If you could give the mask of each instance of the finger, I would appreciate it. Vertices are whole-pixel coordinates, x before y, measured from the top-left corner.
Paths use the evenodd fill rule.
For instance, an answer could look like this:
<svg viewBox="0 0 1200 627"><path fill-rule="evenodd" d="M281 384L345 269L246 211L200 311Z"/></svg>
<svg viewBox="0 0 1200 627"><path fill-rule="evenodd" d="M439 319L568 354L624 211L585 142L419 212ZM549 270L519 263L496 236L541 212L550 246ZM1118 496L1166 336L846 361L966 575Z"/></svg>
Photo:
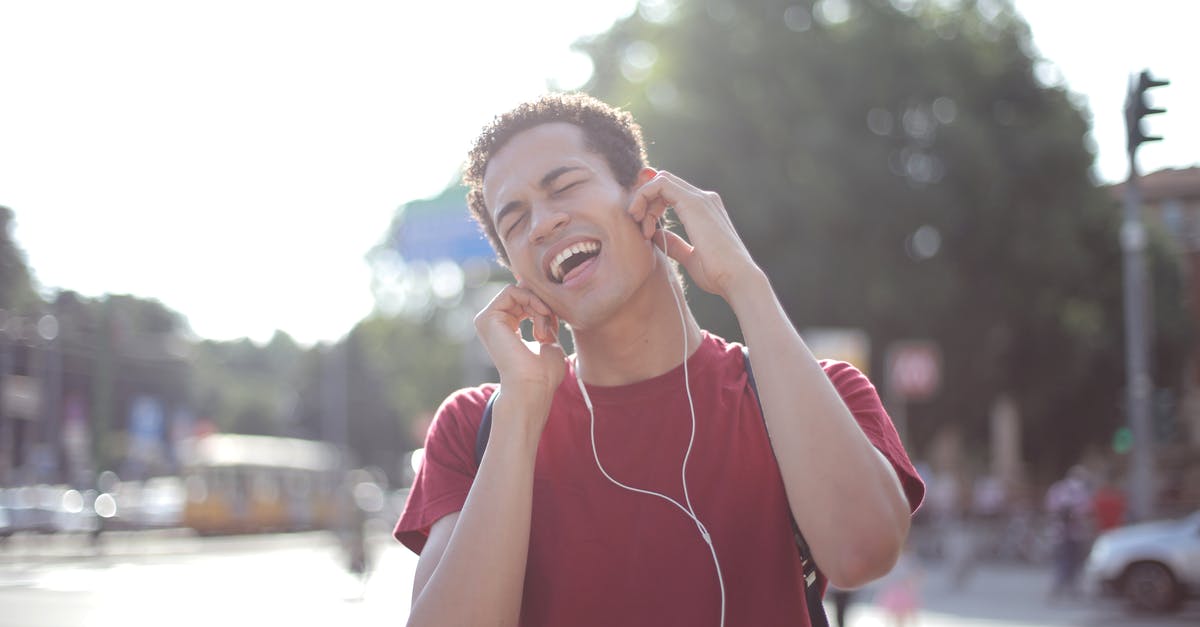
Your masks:
<svg viewBox="0 0 1200 627"><path fill-rule="evenodd" d="M650 201L646 206L644 213L639 222L639 227L642 233L644 239L650 240L654 235L657 229L661 227L663 218L666 214L670 207L665 199L661 195Z"/></svg>
<svg viewBox="0 0 1200 627"><path fill-rule="evenodd" d="M522 312L521 318L546 318L554 315L553 310L539 297L530 290L523 287L516 287L512 293L513 301L513 305Z"/></svg>
<svg viewBox="0 0 1200 627"><path fill-rule="evenodd" d="M672 209L672 205L662 202L653 206L644 219L641 224L643 235L646 239L652 238L658 229L663 228L664 223L664 219L668 211Z"/></svg>
<svg viewBox="0 0 1200 627"><path fill-rule="evenodd" d="M537 296L531 292L531 297L530 306L537 314L534 318L535 322L534 333L535 337L539 342L546 343L553 343L557 341L558 320L557 316L549 306ZM537 333L539 328L542 330L541 334Z"/></svg>
<svg viewBox="0 0 1200 627"><path fill-rule="evenodd" d="M544 342L547 332L546 330L548 325L545 317L541 316L538 316L533 319L533 334L534 340L540 343Z"/></svg>
<svg viewBox="0 0 1200 627"><path fill-rule="evenodd" d="M643 219L640 225L643 236L646 240L653 237L655 233L661 225L660 214L656 214L656 212L650 211ZM664 204L663 213L665 214L666 208Z"/></svg>
<svg viewBox="0 0 1200 627"><path fill-rule="evenodd" d="M545 343L549 334L549 320L545 317L538 317L535 322L536 322L534 329L534 339L539 343Z"/></svg>
<svg viewBox="0 0 1200 627"><path fill-rule="evenodd" d="M696 212L707 207L708 212L701 212L717 215L719 219L731 225L731 221L718 195L698 188L687 181L665 170L660 170L652 181L659 186L660 194L666 202L662 210L674 209L677 217L681 223L687 224L688 219L687 212ZM670 190L670 197L664 196L661 190ZM686 210L680 214L679 208L685 205Z"/></svg>
<svg viewBox="0 0 1200 627"><path fill-rule="evenodd" d="M535 319L534 334L534 338L540 343L553 343L557 341L557 317L552 316L539 316Z"/></svg>
<svg viewBox="0 0 1200 627"><path fill-rule="evenodd" d="M695 248L679 235L667 229L663 229L653 239L655 246L662 250L671 258L676 260L687 268ZM665 234L665 245L663 240Z"/></svg>
<svg viewBox="0 0 1200 627"><path fill-rule="evenodd" d="M518 333L521 321L528 318L534 320L554 315L552 310L539 298L529 290L519 286L511 285L504 288L479 314L476 319L477 325L501 325L511 332Z"/></svg>
<svg viewBox="0 0 1200 627"><path fill-rule="evenodd" d="M627 211L634 220L643 226L651 215L661 217L673 197L671 190L665 189L666 179L656 176L636 190Z"/></svg>
<svg viewBox="0 0 1200 627"><path fill-rule="evenodd" d="M558 323L557 318L554 314L545 315L536 313L530 316L532 324L532 331L533 339L539 343L553 343L557 342L557 335Z"/></svg>
<svg viewBox="0 0 1200 627"><path fill-rule="evenodd" d="M557 317L549 306L531 290L519 284L505 288L511 300L507 314L515 318L518 325L521 320L527 319L531 320L531 330L534 338L539 342L544 342L548 337L552 341L557 340Z"/></svg>
<svg viewBox="0 0 1200 627"><path fill-rule="evenodd" d="M655 181L656 177L635 189L626 212L636 221L640 222L644 218L646 209L650 200L651 194L649 193L651 183Z"/></svg>
<svg viewBox="0 0 1200 627"><path fill-rule="evenodd" d="M549 306L543 301L531 290L519 283L514 286L508 286L505 290L510 292L514 301L543 315L552 315L553 313Z"/></svg>
<svg viewBox="0 0 1200 627"><path fill-rule="evenodd" d="M701 189L696 187L684 179L666 170L657 170L657 176L663 180L671 183L677 187L682 191L689 193L698 193L702 191Z"/></svg>

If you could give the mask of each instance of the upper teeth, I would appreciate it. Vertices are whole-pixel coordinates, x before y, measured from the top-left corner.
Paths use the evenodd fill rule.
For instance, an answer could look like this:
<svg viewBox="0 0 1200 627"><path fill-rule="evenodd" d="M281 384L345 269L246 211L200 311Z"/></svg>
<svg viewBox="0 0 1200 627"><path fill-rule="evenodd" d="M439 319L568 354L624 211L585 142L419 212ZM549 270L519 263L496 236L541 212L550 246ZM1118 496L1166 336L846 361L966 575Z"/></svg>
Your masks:
<svg viewBox="0 0 1200 627"><path fill-rule="evenodd" d="M550 269L552 277L557 281L561 281L563 277L562 263L573 255L581 253L588 253L598 251L599 246L597 242L590 241L576 243L559 252L551 262Z"/></svg>

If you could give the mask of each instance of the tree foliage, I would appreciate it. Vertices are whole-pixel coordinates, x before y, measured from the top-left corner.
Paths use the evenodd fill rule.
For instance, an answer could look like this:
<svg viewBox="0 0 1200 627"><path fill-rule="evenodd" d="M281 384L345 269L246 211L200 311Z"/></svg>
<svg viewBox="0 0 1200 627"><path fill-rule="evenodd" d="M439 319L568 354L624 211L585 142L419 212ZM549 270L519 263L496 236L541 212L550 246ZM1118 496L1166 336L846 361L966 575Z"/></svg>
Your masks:
<svg viewBox="0 0 1200 627"><path fill-rule="evenodd" d="M597 68L589 92L632 111L647 134L652 162L722 196L743 238L767 273L797 327L842 326L864 328L873 342L873 372L882 374L884 349L895 339L932 338L940 345L945 364L941 392L934 400L910 406L910 427L918 451L942 425L961 425L975 446L985 442L990 404L1002 393L1013 394L1024 416L1026 453L1045 475L1074 460L1088 443L1106 441L1122 421L1123 351L1118 207L1089 177L1088 122L1064 89L1039 82L1027 27L1005 2L807 2L697 0L649 4L599 37L581 44ZM730 308L693 288L692 301L703 324L727 336L740 337ZM1160 386L1175 384L1182 326L1176 322L1159 326ZM1179 288L1171 267L1159 254L1155 282L1160 291ZM1173 313L1158 309L1164 323Z"/></svg>
<svg viewBox="0 0 1200 627"><path fill-rule="evenodd" d="M301 436L303 430L296 422L297 390L301 388L305 350L286 334L277 332L267 344L261 346L247 339L226 342L200 341L192 350L192 361L195 365L194 393L200 417L212 421L220 430L259 435Z"/></svg>
<svg viewBox="0 0 1200 627"><path fill-rule="evenodd" d="M452 391L462 386L463 350L459 344L449 339L434 319L422 321L398 317L375 316L358 324L347 339L352 373L350 380L351 414L359 418L349 435L357 450L381 466L383 460L398 461L398 452L423 446L425 420ZM390 426L388 439L380 439L378 428L384 425Z"/></svg>
<svg viewBox="0 0 1200 627"><path fill-rule="evenodd" d="M423 321L399 317L372 316L361 322L339 342L306 348L298 345L286 334L278 333L264 346L245 340L234 342L200 342L194 352L197 406L224 431L319 439L347 445L356 464L377 466L396 477L403 452L421 446L423 434L412 427L434 410L446 395L461 384L461 348L446 339L433 320Z"/></svg>
<svg viewBox="0 0 1200 627"><path fill-rule="evenodd" d="M12 238L12 230L14 219L13 211L7 207L0 205L0 310L10 310L26 308L36 303L40 302L33 288L33 282L23 253Z"/></svg>

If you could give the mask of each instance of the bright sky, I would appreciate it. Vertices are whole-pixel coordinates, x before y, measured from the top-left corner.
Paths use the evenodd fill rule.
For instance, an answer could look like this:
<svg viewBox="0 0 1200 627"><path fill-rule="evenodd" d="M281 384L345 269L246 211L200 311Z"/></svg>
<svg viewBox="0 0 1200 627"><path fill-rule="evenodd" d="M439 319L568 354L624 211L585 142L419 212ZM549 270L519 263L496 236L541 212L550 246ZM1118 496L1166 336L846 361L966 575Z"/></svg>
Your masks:
<svg viewBox="0 0 1200 627"><path fill-rule="evenodd" d="M16 212L15 235L42 290L71 289L89 296L120 292L156 299L185 316L201 337L266 339L279 327L305 343L339 338L373 308L366 252L380 240L397 206L440 192L453 178L474 133L494 114L545 90L549 80L571 88L585 81L591 65L568 46L580 36L599 33L634 9L636 0L497 2L493 0L446 2L219 0L191 3L142 0L29 2L0 0L0 203ZM1200 81L1185 55L1200 4L1167 1L1025 0L1016 3L1031 23L1037 49L1055 64L1069 88L1094 110L1099 180L1114 181L1125 177L1122 105L1128 73L1147 67L1173 84L1155 91L1157 103L1170 109L1150 126L1167 141L1142 148L1142 170L1197 165L1200 128L1193 120L1200 101Z"/></svg>

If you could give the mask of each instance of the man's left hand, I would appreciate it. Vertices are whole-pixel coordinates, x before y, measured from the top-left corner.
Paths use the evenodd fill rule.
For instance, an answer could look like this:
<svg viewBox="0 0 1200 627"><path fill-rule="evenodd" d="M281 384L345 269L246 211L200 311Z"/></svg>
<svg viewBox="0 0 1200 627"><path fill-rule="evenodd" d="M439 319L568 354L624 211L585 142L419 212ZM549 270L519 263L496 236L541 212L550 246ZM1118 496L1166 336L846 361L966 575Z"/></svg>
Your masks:
<svg viewBox="0 0 1200 627"><path fill-rule="evenodd" d="M704 290L721 296L729 302L731 290L745 278L760 272L734 227L718 193L699 189L675 175L659 170L656 175L636 190L628 211L632 218L641 225L642 234L683 266L695 283ZM668 230L659 228L660 220L669 208L673 209L691 242Z"/></svg>

